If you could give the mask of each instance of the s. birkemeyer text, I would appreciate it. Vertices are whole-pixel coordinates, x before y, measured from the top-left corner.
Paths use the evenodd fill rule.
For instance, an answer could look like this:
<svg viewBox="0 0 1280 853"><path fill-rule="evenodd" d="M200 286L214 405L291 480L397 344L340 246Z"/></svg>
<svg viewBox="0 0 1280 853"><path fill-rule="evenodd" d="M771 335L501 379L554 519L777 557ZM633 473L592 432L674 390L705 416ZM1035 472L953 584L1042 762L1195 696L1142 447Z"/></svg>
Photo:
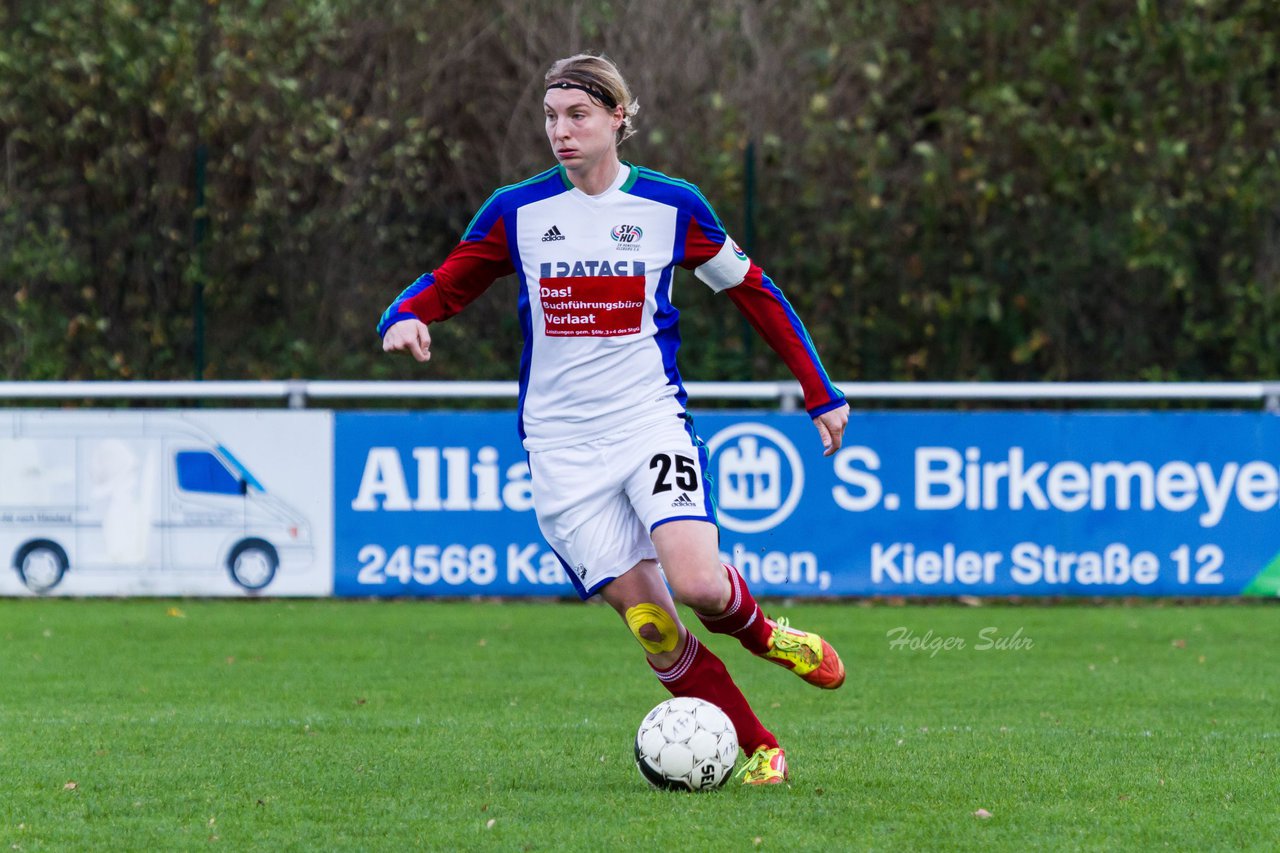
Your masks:
<svg viewBox="0 0 1280 853"><path fill-rule="evenodd" d="M1023 447L1010 446L1000 459L985 459L977 447L920 446L914 452L913 507L921 511L949 511L1054 510L1067 513L1087 510L1198 512L1197 519L1202 528L1217 527L1234 500L1246 512L1267 512L1280 506L1280 469L1265 460L1229 461L1217 466L1204 461L1172 460L1156 465L1146 461L1029 460ZM832 490L836 503L847 511L898 510L902 497L886 491L878 473L883 465L878 453L869 447L857 446L844 449L834 459L835 474L841 483Z"/></svg>

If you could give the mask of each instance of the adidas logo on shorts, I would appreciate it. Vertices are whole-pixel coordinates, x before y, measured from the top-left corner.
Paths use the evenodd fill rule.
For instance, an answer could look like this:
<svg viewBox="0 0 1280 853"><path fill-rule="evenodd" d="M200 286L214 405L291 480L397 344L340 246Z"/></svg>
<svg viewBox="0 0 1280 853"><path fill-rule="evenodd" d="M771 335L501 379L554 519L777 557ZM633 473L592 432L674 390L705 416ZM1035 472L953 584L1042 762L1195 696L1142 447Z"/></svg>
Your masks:
<svg viewBox="0 0 1280 853"><path fill-rule="evenodd" d="M695 502L691 500L687 494L682 493L670 504L674 508L692 508L698 506Z"/></svg>
<svg viewBox="0 0 1280 853"><path fill-rule="evenodd" d="M547 242L562 241L566 239L557 226L553 225L541 238L542 242Z"/></svg>

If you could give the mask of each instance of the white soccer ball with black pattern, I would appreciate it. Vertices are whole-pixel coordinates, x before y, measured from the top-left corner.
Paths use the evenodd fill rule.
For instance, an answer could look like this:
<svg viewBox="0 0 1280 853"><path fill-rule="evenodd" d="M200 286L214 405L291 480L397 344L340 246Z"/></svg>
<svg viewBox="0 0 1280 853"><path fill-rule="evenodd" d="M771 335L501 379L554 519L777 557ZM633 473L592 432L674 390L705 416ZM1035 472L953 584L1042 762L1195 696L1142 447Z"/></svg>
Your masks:
<svg viewBox="0 0 1280 853"><path fill-rule="evenodd" d="M675 697L659 704L644 717L635 738L635 760L642 777L655 788L698 791L715 789L723 785L730 774L738 755L739 747L736 730L727 716L718 706L701 699L690 697Z"/></svg>

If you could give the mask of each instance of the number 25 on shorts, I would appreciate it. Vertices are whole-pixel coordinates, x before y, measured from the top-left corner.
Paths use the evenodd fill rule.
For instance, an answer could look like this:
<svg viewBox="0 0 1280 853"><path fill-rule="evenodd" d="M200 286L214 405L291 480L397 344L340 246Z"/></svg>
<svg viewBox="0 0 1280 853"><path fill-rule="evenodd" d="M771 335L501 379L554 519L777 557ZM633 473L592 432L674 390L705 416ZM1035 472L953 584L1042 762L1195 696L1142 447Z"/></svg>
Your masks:
<svg viewBox="0 0 1280 853"><path fill-rule="evenodd" d="M697 467L691 458L675 454L655 454L650 461L649 468L658 470L653 489L653 494L671 491L673 487L670 478L674 467L674 486L684 491L695 491L698 487L698 472Z"/></svg>

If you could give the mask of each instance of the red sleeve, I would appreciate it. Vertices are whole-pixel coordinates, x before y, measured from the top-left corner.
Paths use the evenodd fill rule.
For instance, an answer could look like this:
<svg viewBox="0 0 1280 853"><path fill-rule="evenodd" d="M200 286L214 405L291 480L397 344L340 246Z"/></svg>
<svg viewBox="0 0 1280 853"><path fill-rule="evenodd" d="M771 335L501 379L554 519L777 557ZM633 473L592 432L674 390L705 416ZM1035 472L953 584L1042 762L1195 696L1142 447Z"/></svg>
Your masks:
<svg viewBox="0 0 1280 853"><path fill-rule="evenodd" d="M452 317L473 301L497 279L514 271L507 243L503 217L498 217L490 231L478 240L464 240L454 248L443 263L430 276L431 280L425 287L395 307L400 311L408 311L425 323L432 323Z"/></svg>
<svg viewBox="0 0 1280 853"><path fill-rule="evenodd" d="M741 283L725 292L758 333L780 357L800 383L803 391L805 408L812 417L844 405L844 396L832 383L802 322L783 294L757 264L751 262L747 275Z"/></svg>

